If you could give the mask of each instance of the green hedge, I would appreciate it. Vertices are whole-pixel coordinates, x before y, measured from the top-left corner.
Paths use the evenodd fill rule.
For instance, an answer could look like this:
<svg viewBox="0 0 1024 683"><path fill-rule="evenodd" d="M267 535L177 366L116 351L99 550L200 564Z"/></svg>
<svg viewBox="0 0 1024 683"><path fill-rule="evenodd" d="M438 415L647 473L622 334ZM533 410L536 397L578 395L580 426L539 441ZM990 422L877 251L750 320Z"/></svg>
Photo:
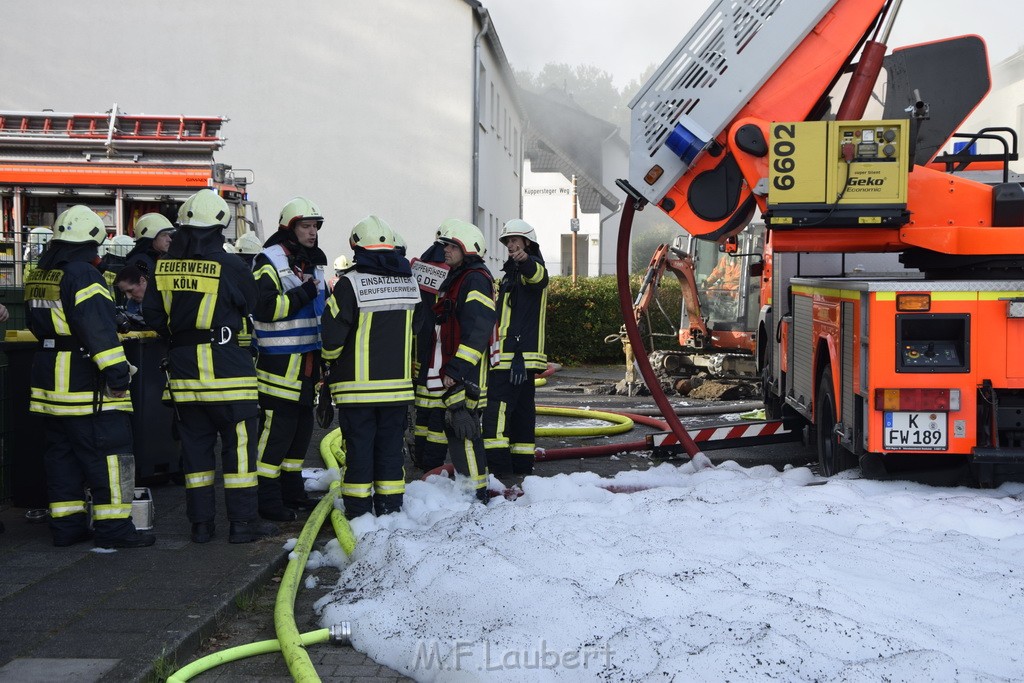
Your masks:
<svg viewBox="0 0 1024 683"><path fill-rule="evenodd" d="M619 342L605 343L605 336L619 333L622 323L615 275L580 279L574 285L569 276L551 277L549 286L546 333L546 350L549 360L565 365L602 364L624 363L623 347ZM658 298L674 326L679 324L680 292L678 282L670 275L662 280ZM672 333L670 324L657 308L652 306L649 318L657 333ZM673 338L658 337L655 342L655 348L673 348ZM631 276L631 301L641 285L641 275Z"/></svg>

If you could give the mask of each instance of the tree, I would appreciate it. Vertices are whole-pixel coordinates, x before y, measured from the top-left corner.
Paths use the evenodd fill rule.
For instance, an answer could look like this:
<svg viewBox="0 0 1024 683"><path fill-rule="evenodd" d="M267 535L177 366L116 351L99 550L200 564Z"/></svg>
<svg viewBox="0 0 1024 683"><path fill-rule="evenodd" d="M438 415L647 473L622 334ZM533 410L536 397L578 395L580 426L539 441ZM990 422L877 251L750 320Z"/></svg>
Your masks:
<svg viewBox="0 0 1024 683"><path fill-rule="evenodd" d="M614 85L611 74L592 65L571 65L563 63L547 63L538 74L528 71L516 71L516 79L523 89L538 93L551 89L561 90L570 95L574 102L589 114L617 125L621 125L622 94Z"/></svg>
<svg viewBox="0 0 1024 683"><path fill-rule="evenodd" d="M615 87L611 74L593 65L572 65L564 63L548 63L537 74L527 70L514 72L520 87L531 92L540 93L553 88L564 91L587 113L618 126L623 136L628 138L630 127L630 112L628 104L657 67L653 64L649 65L638 79L633 79L621 90Z"/></svg>

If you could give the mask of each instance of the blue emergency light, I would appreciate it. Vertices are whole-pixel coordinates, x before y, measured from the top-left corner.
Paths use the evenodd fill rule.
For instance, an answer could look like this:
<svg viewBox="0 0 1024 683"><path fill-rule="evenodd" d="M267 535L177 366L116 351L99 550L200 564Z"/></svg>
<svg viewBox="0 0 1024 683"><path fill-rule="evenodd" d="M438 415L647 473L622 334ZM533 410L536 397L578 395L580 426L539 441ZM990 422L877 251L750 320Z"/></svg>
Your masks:
<svg viewBox="0 0 1024 683"><path fill-rule="evenodd" d="M665 145L682 159L685 163L689 165L701 150L702 151L708 143L700 139L680 124L677 123L672 131L666 140Z"/></svg>

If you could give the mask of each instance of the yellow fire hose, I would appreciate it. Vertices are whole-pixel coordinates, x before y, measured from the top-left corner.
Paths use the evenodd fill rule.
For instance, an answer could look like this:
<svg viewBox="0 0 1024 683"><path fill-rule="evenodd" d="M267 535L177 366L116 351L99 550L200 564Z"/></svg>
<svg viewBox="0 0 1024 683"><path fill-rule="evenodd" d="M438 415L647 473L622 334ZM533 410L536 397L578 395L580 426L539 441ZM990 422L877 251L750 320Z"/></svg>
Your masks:
<svg viewBox="0 0 1024 683"><path fill-rule="evenodd" d="M340 546L347 555L352 555L357 541L346 518L334 505L340 486L340 471L344 464L344 448L340 429L334 429L320 442L320 453L327 468L338 472L339 476L330 483L329 491L314 509L300 534L283 576L275 603L274 620L277 638L238 646L205 656L178 670L167 679L169 683L182 683L217 666L253 656L281 651L293 679L298 682L321 681L306 651L306 646L326 642L332 638L345 640L347 634L324 628L302 634L298 632L294 615L294 604L302 574L316 538L325 520L329 517ZM609 422L611 426L540 428L536 429L536 436L604 436L629 432L634 426L633 420L621 415L600 411L541 406L537 406L537 414L542 415L596 419Z"/></svg>
<svg viewBox="0 0 1024 683"><path fill-rule="evenodd" d="M547 437L562 436L570 437L591 436L606 436L620 434L630 431L634 426L634 422L631 418L621 415L607 412L584 409L565 408L546 406L536 406L537 415L543 415L602 420L613 424L609 426L579 427L552 427L535 429L535 435Z"/></svg>
<svg viewBox="0 0 1024 683"><path fill-rule="evenodd" d="M334 504L340 485L340 476L331 483L328 492L315 508L303 527L282 579L275 604L274 619L277 638L238 646L203 657L178 670L167 679L169 683L182 683L220 665L252 656L281 651L294 681L321 681L304 647L324 642L330 639L343 640L348 636L344 629L340 632L327 628L300 634L295 623L294 604L301 576L314 542L325 519L329 516L340 546L349 556L354 551L356 541L348 522ZM320 453L328 469L339 472L344 463L344 452L340 429L335 429L320 442Z"/></svg>

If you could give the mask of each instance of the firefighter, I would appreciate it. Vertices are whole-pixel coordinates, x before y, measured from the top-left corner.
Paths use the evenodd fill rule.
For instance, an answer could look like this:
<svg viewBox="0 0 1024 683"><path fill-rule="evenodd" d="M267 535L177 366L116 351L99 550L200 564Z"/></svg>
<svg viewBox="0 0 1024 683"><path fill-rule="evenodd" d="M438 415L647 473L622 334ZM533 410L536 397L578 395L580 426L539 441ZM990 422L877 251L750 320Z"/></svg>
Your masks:
<svg viewBox="0 0 1024 683"><path fill-rule="evenodd" d="M236 344L242 318L249 314L257 296L256 282L238 257L223 252L223 230L231 219L228 205L215 191L206 188L189 197L180 207L177 232L166 256L157 261L155 274L143 301L143 313L148 325L169 338L168 367L168 391L176 411L186 489L186 507L194 543L207 543L214 537L216 446L218 434L223 448L222 464L230 543L246 543L277 533L276 526L260 521L257 515L256 442L258 434L257 378L251 355Z"/></svg>
<svg viewBox="0 0 1024 683"><path fill-rule="evenodd" d="M328 293L332 292L334 287L338 280L343 274L343 272L352 266L351 260L345 255L341 254L334 260L334 276L327 280L327 285L326 285Z"/></svg>
<svg viewBox="0 0 1024 683"><path fill-rule="evenodd" d="M262 517L275 521L290 521L296 519L296 511L309 511L317 505L305 492L301 469L313 432L315 388L321 373L321 345L319 325L326 301L325 253L318 248L318 233L325 219L318 207L307 198L297 197L288 202L281 211L278 230L265 242L263 251L255 258L253 268L259 292L253 315L254 330L258 349L257 369L261 415L258 468L259 482L259 512Z"/></svg>
<svg viewBox="0 0 1024 683"><path fill-rule="evenodd" d="M493 297L493 280L483 260L486 250L483 235L475 225L456 219L448 219L442 223L438 239L444 246L445 262L450 270L441 285L433 310L435 323L429 362L421 370L422 381L434 405L438 402L445 407L445 434L451 459L456 471L467 478L478 499L486 503L488 498L486 458L480 428L480 411L485 407L489 344L495 324L495 309Z"/></svg>
<svg viewBox="0 0 1024 683"><path fill-rule="evenodd" d="M136 222L134 228L136 239L134 248L127 254L126 265L133 265L143 271L147 277L152 275L155 267L156 260L166 254L171 243L174 232L174 227L170 220L160 213L152 212L142 215Z"/></svg>
<svg viewBox="0 0 1024 683"><path fill-rule="evenodd" d="M445 278L449 269L445 263L444 244L435 240L411 266L420 290L421 302L417 309L413 324L416 358L414 362L413 373L415 381L415 415L413 435L412 462L426 473L444 464L447 453L447 442L444 431L444 418L445 408L438 394L427 390L423 371L429 363L433 349L434 318L433 306L437 298L438 288ZM440 230L436 230L435 238L440 236Z"/></svg>
<svg viewBox="0 0 1024 683"><path fill-rule="evenodd" d="M498 353L488 381L488 402L482 421L489 472L501 474L532 474L535 448L534 438L536 418L534 377L536 372L545 370L547 363L544 346L548 275L533 226L520 219L512 219L504 225L499 239L507 248L509 257L502 269L504 273L498 288Z"/></svg>
<svg viewBox="0 0 1024 683"><path fill-rule="evenodd" d="M328 378L346 448L346 465L341 489L345 515L349 520L371 512L379 516L398 512L402 506L405 484L403 444L407 412L414 399L411 370L412 319L419 292L408 261L395 250L396 236L388 224L372 214L359 222L350 233L350 245L353 249L355 265L340 278L329 301L323 320L323 358L331 367Z"/></svg>
<svg viewBox="0 0 1024 683"><path fill-rule="evenodd" d="M53 235L52 229L48 227L35 227L30 230L28 238L28 243L25 248L23 255L24 268L23 271L23 278L27 280L30 273L39 259Z"/></svg>
<svg viewBox="0 0 1024 683"><path fill-rule="evenodd" d="M134 488L134 459L132 451L130 380L135 369L128 362L115 327L113 301L98 269L98 247L107 237L102 219L87 207L78 204L61 213L54 224L54 237L24 286L29 328L42 344L32 357L30 411L41 414L46 437L45 463L52 538L55 546L68 546L91 538L83 486L91 488L96 547L106 548L135 548L153 545L155 536L137 531L130 517Z"/></svg>

